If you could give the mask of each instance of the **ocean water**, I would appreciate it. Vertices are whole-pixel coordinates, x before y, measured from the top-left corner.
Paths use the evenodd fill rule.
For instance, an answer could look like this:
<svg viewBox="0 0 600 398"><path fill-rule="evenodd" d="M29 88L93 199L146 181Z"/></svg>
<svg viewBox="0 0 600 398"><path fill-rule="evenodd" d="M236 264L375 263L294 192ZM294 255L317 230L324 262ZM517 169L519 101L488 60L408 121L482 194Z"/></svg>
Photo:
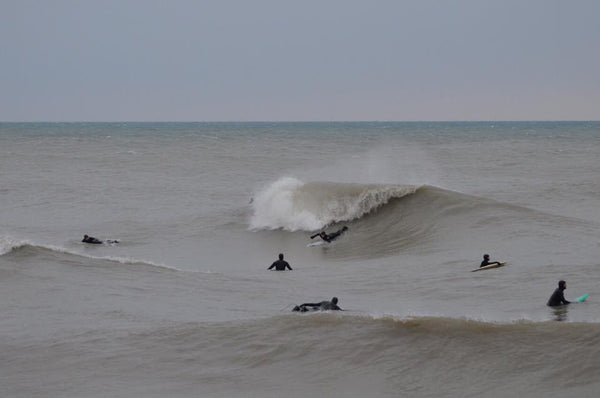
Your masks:
<svg viewBox="0 0 600 398"><path fill-rule="evenodd" d="M15 397L352 397L598 396L600 380L600 122L339 123L0 123L0 396ZM544 305L561 278L567 280L567 300L589 292L589 300L553 310ZM327 300L336 295L345 311L301 314L290 311L295 304ZM332 244L311 246L310 236L321 230L332 231L346 224L350 229ZM484 252L509 264L505 267L474 273ZM295 270L284 272L266 271L281 252ZM119 240L119 244L87 245L81 242L83 234Z"/></svg>

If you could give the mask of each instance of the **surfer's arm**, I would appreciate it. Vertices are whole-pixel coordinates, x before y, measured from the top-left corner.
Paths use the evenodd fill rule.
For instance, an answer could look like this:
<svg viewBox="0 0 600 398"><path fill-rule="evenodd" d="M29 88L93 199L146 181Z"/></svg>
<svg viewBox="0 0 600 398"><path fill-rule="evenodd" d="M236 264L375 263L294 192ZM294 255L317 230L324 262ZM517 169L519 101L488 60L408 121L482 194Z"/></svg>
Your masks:
<svg viewBox="0 0 600 398"><path fill-rule="evenodd" d="M566 300L564 296L564 292L561 292L560 297L560 301L564 304L570 304L570 301Z"/></svg>
<svg viewBox="0 0 600 398"><path fill-rule="evenodd" d="M275 261L269 268L268 266L268 270L270 270L275 267L276 263L275 265Z"/></svg>
<svg viewBox="0 0 600 398"><path fill-rule="evenodd" d="M490 265L501 265L501 262L497 261L493 262L482 261L481 266L480 264L480 268L483 267Z"/></svg>

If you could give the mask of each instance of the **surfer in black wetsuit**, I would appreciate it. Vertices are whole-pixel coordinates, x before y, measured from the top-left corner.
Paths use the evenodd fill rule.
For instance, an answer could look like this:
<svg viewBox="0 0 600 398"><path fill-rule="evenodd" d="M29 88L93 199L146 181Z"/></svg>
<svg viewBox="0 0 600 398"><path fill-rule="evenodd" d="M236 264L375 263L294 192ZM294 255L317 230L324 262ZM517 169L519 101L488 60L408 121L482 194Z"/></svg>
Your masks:
<svg viewBox="0 0 600 398"><path fill-rule="evenodd" d="M83 236L82 242L86 243L95 244L101 244L104 242L94 237L86 235Z"/></svg>
<svg viewBox="0 0 600 398"><path fill-rule="evenodd" d="M310 237L312 239L318 236L325 241L329 243L337 238L349 228L345 226L340 229L330 234L328 234L324 231L321 232Z"/></svg>
<svg viewBox="0 0 600 398"><path fill-rule="evenodd" d="M483 256L483 260L480 265L480 268L489 265L498 264L496 265L501 265L501 263L497 261L495 262L491 262L489 261L490 257L489 254L484 254Z"/></svg>
<svg viewBox="0 0 600 398"><path fill-rule="evenodd" d="M82 242L86 243L95 244L102 244L106 242L106 243L111 244L115 244L120 242L117 240L106 240L105 242L94 237L86 235L83 236Z"/></svg>
<svg viewBox="0 0 600 398"><path fill-rule="evenodd" d="M338 297L334 297L329 301L324 301L317 303L305 303L294 307L292 311L301 312L306 312L311 310L319 310L323 311L330 310L343 310L337 305L338 301Z"/></svg>
<svg viewBox="0 0 600 398"><path fill-rule="evenodd" d="M279 260L276 261L267 269L270 270L274 267L276 271L283 271L287 269L292 270L288 262L283 260L284 256L281 252L279 255Z"/></svg>
<svg viewBox="0 0 600 398"><path fill-rule="evenodd" d="M549 299L547 303L548 306L558 306L564 304L569 304L570 302L565 299L564 296L564 291L567 287L566 281L562 280L558 281L558 286Z"/></svg>

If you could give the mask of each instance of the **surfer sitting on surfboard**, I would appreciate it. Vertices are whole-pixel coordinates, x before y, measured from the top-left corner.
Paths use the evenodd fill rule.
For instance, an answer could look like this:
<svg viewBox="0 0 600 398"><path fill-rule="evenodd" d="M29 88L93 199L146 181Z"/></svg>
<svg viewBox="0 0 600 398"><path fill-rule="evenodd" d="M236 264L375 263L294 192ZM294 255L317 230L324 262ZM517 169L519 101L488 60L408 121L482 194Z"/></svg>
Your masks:
<svg viewBox="0 0 600 398"><path fill-rule="evenodd" d="M328 234L324 231L321 232L310 237L312 239L318 236L325 241L329 243L340 236L343 232L345 232L348 228L349 227L345 226L344 227L330 234Z"/></svg>
<svg viewBox="0 0 600 398"><path fill-rule="evenodd" d="M312 310L319 310L323 311L330 310L343 310L337 305L338 299L337 297L333 297L330 301L323 301L319 303L305 303L294 307L292 311L302 312L306 312Z"/></svg>
<svg viewBox="0 0 600 398"><path fill-rule="evenodd" d="M483 256L483 260L480 265L480 268L483 267L494 264L501 265L501 263L497 261L495 262L490 262L489 259L490 258L489 254L484 254Z"/></svg>
<svg viewBox="0 0 600 398"><path fill-rule="evenodd" d="M558 287L557 288L553 293L547 303L548 306L556 306L564 304L569 304L571 303L564 298L564 291L567 287L566 281L562 280L561 279L558 283Z"/></svg>

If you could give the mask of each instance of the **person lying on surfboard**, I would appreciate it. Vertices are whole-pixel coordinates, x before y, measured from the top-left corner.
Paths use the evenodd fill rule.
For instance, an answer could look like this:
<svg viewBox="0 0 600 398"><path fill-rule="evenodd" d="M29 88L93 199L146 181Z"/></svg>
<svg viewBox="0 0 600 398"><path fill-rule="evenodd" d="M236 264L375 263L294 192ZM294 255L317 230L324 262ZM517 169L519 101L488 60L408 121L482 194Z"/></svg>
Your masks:
<svg viewBox="0 0 600 398"><path fill-rule="evenodd" d="M324 231L321 232L310 237L312 239L318 236L325 241L329 243L340 236L341 234L345 232L348 228L349 227L345 226L340 229L330 234L328 234Z"/></svg>
<svg viewBox="0 0 600 398"><path fill-rule="evenodd" d="M317 303L304 303L299 306L295 306L292 311L302 312L306 312L311 310L319 310L323 311L330 310L343 310L337 305L338 301L338 297L334 297L329 301L324 301Z"/></svg>
<svg viewBox="0 0 600 398"><path fill-rule="evenodd" d="M564 304L570 304L570 301L567 301L564 297L564 291L567 287L566 281L562 280L558 281L558 286L553 293L547 303L548 306L558 306Z"/></svg>
<svg viewBox="0 0 600 398"><path fill-rule="evenodd" d="M493 262L490 262L489 260L490 258L489 254L484 254L483 256L483 260L480 265L480 268L483 267L494 264L501 265L501 263L497 261Z"/></svg>
<svg viewBox="0 0 600 398"><path fill-rule="evenodd" d="M87 234L83 236L82 242L86 243L95 244L101 244L105 243L101 240L91 236L88 236ZM106 243L112 244L119 243L119 241L117 240L106 240Z"/></svg>
<svg viewBox="0 0 600 398"><path fill-rule="evenodd" d="M97 244L102 244L103 242L95 237L89 236L87 234L83 236L82 242L86 243Z"/></svg>

